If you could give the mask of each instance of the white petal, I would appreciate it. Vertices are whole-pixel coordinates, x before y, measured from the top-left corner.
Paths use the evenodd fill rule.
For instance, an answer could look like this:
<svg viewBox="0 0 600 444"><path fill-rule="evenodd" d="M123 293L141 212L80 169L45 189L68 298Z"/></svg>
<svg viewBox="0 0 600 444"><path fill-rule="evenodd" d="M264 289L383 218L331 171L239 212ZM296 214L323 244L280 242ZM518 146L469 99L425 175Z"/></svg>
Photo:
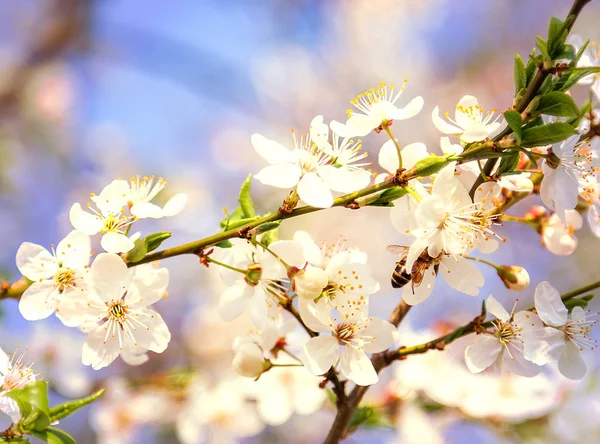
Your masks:
<svg viewBox="0 0 600 444"><path fill-rule="evenodd" d="M552 287L548 282L544 281L537 286L535 291L534 298L536 310L543 322L549 325L558 327L565 324L568 318L568 311L561 299L559 291Z"/></svg>
<svg viewBox="0 0 600 444"><path fill-rule="evenodd" d="M149 360L148 354L146 353L137 354L133 353L129 353L124 351L120 353L121 359L127 364L133 366L138 366L143 364Z"/></svg>
<svg viewBox="0 0 600 444"><path fill-rule="evenodd" d="M573 380L578 380L583 378L588 370L585 362L581 356L578 346L569 341L563 349L563 353L558 362L558 367L561 373L567 378Z"/></svg>
<svg viewBox="0 0 600 444"><path fill-rule="evenodd" d="M149 218L156 218L154 219L162 218L164 215L163 209L159 206L155 204L148 202L138 202L133 205L130 210L131 214L136 217L140 219Z"/></svg>
<svg viewBox="0 0 600 444"><path fill-rule="evenodd" d="M221 319L226 322L232 321L238 318L245 310L250 300L254 293L254 289L246 284L243 279L237 282L239 283L227 288L222 294L219 301L219 305L218 309Z"/></svg>
<svg viewBox="0 0 600 444"><path fill-rule="evenodd" d="M311 300L304 298L299 298L298 304L299 312L301 318L305 325L312 330L316 332L324 332L331 331L329 327L323 323L318 315L317 310L316 304Z"/></svg>
<svg viewBox="0 0 600 444"><path fill-rule="evenodd" d="M517 350L513 348L511 351L511 357L505 350L503 354L503 360L505 365L509 371L515 374L526 377L532 377L540 373L541 367L530 361L524 358L523 354Z"/></svg>
<svg viewBox="0 0 600 444"><path fill-rule="evenodd" d="M62 262L62 266L70 268L74 270L80 269L86 267L89 263L91 252L91 240L89 236L79 231L75 230L68 234L65 238L58 243L56 250L57 261Z"/></svg>
<svg viewBox="0 0 600 444"><path fill-rule="evenodd" d="M473 344L466 348L465 353L465 361L469 370L473 373L479 373L492 365L495 361L502 350L502 346L498 339L489 335L482 334L478 336Z"/></svg>
<svg viewBox="0 0 600 444"><path fill-rule="evenodd" d="M435 127L440 131L445 134L457 134L462 133L462 129L445 121L445 120L440 117L439 112L439 107L436 106L432 113L432 120Z"/></svg>
<svg viewBox="0 0 600 444"><path fill-rule="evenodd" d="M254 294L251 298L249 302L249 312L251 319L253 323L259 330L263 330L266 326L267 320L268 319L266 295L264 290L258 286L254 288Z"/></svg>
<svg viewBox="0 0 600 444"><path fill-rule="evenodd" d="M378 158L379 165L385 170L391 174L395 174L396 170L398 169L399 163L397 151L394 142L391 140L387 140L382 146L379 153Z"/></svg>
<svg viewBox="0 0 600 444"><path fill-rule="evenodd" d="M484 127L474 129L465 131L460 137L460 140L466 143L471 143L485 140L489 135L491 131L489 131Z"/></svg>
<svg viewBox="0 0 600 444"><path fill-rule="evenodd" d="M361 169L351 169L347 167L337 167L333 165L324 165L318 168L318 173L325 183L327 187L332 190L344 193L350 193L366 187L370 183L371 177L371 172Z"/></svg>
<svg viewBox="0 0 600 444"><path fill-rule="evenodd" d="M490 295L485 302L487 311L493 315L498 319L505 321L509 320L511 316L503 306L491 295Z"/></svg>
<svg viewBox="0 0 600 444"><path fill-rule="evenodd" d="M49 278L56 272L57 268L56 260L46 249L39 245L28 242L23 242L19 248L16 255L16 264L21 274L31 280L36 281Z"/></svg>
<svg viewBox="0 0 600 444"><path fill-rule="evenodd" d="M169 272L166 268L154 269L152 265L149 264L153 272L147 276L138 277L136 273L134 276L133 281L138 291L135 295L135 297L128 292L125 298L128 305L133 306L149 306L157 302L163 298L169 281Z"/></svg>
<svg viewBox="0 0 600 444"><path fill-rule="evenodd" d="M409 283L403 288L402 297L405 302L410 305L415 305L424 301L431 295L435 284L436 274L433 266L424 271L423 279L420 285L413 287L412 283Z"/></svg>
<svg viewBox="0 0 600 444"><path fill-rule="evenodd" d="M585 322L586 318L585 311L582 307L577 306L572 309L571 316L572 321L577 322Z"/></svg>
<svg viewBox="0 0 600 444"><path fill-rule="evenodd" d="M25 319L30 321L44 319L51 315L55 310L57 306L57 302L54 296L58 296L58 291L55 286L53 281L44 281L40 282L35 282L24 292L19 301L19 309L22 315Z"/></svg>
<svg viewBox="0 0 600 444"><path fill-rule="evenodd" d="M363 115L353 115L346 123L346 137L362 137L367 135L373 130L381 125L381 120L376 117L367 116Z"/></svg>
<svg viewBox="0 0 600 444"><path fill-rule="evenodd" d="M309 132L311 140L321 149L328 148L332 148L328 140L329 136L329 129L327 125L323 123L323 115L318 115L312 119L309 128Z"/></svg>
<svg viewBox="0 0 600 444"><path fill-rule="evenodd" d="M363 336L370 336L374 338L372 343L365 343L363 348L366 353L377 353L386 350L394 345L397 328L389 322L378 318L373 318L370 322L367 328L364 329L361 334Z"/></svg>
<svg viewBox="0 0 600 444"><path fill-rule="evenodd" d="M473 125L473 121L482 121L482 116L481 111L479 107L477 99L474 96L466 95L461 98L456 107L455 114L455 120L461 128L466 128ZM469 109L470 113L465 113L463 110Z"/></svg>
<svg viewBox="0 0 600 444"><path fill-rule="evenodd" d="M264 168L257 174L253 177L257 180L266 185L287 189L291 188L297 185L301 175L301 169L297 164L285 163L281 164L271 165Z"/></svg>
<svg viewBox="0 0 600 444"><path fill-rule="evenodd" d="M342 372L348 379L352 380L355 384L363 386L371 385L377 383L379 379L371 361L364 352L355 349L347 345L343 350L340 357L340 361Z"/></svg>
<svg viewBox="0 0 600 444"><path fill-rule="evenodd" d="M524 358L539 365L544 365L559 358L565 345L566 345L564 332L551 327L545 327L523 335L524 347Z"/></svg>
<svg viewBox="0 0 600 444"><path fill-rule="evenodd" d="M163 213L165 217L169 217L174 216L180 213L184 209L187 204L188 200L188 193L177 193L169 199L166 203L163 208Z"/></svg>
<svg viewBox="0 0 600 444"><path fill-rule="evenodd" d="M453 144L451 143L449 138L447 137L441 137L440 140L440 146L443 153L444 154L458 155L462 153L464 149L463 148L460 144Z"/></svg>
<svg viewBox="0 0 600 444"><path fill-rule="evenodd" d="M390 120L404 120L412 117L418 114L422 109L424 104L424 100L421 96L417 96L408 103L404 108L400 108L387 114L387 118Z"/></svg>
<svg viewBox="0 0 600 444"><path fill-rule="evenodd" d="M416 142L405 146L401 151L403 162L403 168L409 169L413 167L418 161L423 159L427 157L428 153L427 148L425 144L420 142Z"/></svg>
<svg viewBox="0 0 600 444"><path fill-rule="evenodd" d="M107 302L114 299L120 299L125 292L131 279L131 276L127 267L123 261L118 255L106 253L101 253L95 259L90 268L90 277L92 278L96 292L101 299Z"/></svg>
<svg viewBox="0 0 600 444"><path fill-rule="evenodd" d="M266 160L269 164L273 165L283 163L295 163L297 160L297 156L292 152L279 143L269 139L259 134L256 133L251 136L251 143L258 154Z"/></svg>
<svg viewBox="0 0 600 444"><path fill-rule="evenodd" d="M86 234L91 235L97 234L104 226L103 220L97 216L84 211L79 203L74 203L69 212L70 221L74 228Z"/></svg>
<svg viewBox="0 0 600 444"><path fill-rule="evenodd" d="M309 372L315 375L321 375L327 372L335 363L338 357L338 342L333 336L327 335L324 335L312 338L302 347L301 359L304 365Z"/></svg>
<svg viewBox="0 0 600 444"><path fill-rule="evenodd" d="M124 253L129 251L133 249L135 245L134 242L125 235L114 231L109 231L102 236L101 241L101 245L104 250L108 253Z"/></svg>
<svg viewBox="0 0 600 444"><path fill-rule="evenodd" d="M136 322L132 335L135 340L134 349L147 349L156 353L162 353L167 347L170 341L171 337L168 327L160 314L150 309L135 310ZM137 321L141 326L137 328Z"/></svg>
<svg viewBox="0 0 600 444"><path fill-rule="evenodd" d="M325 184L324 182L317 174L309 172L302 177L298 183L297 191L300 198L306 203L311 206L322 208L327 208L333 206L333 197L329 188Z"/></svg>
<svg viewBox="0 0 600 444"><path fill-rule="evenodd" d="M445 281L454 289L471 296L477 296L479 293L479 288L484 285L484 277L475 264L469 260L458 256L456 257L444 257L442 260L442 269L441 274Z"/></svg>
<svg viewBox="0 0 600 444"><path fill-rule="evenodd" d="M119 213L127 202L130 192L130 187L128 181L122 180L114 180L103 189L99 195L90 197L101 211L102 214L109 214L107 213L115 214Z"/></svg>
<svg viewBox="0 0 600 444"><path fill-rule="evenodd" d="M99 326L96 330L92 331L87 337L82 350L82 364L90 366L95 370L98 370L107 366L113 362L120 353L119 344L117 340L104 341L106 333L103 326Z"/></svg>

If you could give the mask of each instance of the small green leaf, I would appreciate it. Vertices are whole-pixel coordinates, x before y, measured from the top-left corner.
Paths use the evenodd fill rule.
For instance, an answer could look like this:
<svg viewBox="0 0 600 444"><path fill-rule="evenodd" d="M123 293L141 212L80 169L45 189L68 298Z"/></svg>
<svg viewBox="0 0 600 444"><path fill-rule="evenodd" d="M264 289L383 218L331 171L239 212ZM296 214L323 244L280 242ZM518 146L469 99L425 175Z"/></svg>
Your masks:
<svg viewBox="0 0 600 444"><path fill-rule="evenodd" d="M522 131L523 121L521 115L518 111L514 110L509 110L504 113L504 117L506 121L509 126L513 131L515 135L515 138L518 144L519 144L522 138Z"/></svg>
<svg viewBox="0 0 600 444"><path fill-rule="evenodd" d="M575 117L579 116L579 109L571 97L565 93L560 91L553 91L539 97L538 107L537 105L536 113L554 116L565 117Z"/></svg>
<svg viewBox="0 0 600 444"><path fill-rule="evenodd" d="M567 308L570 313L575 307L587 308L588 302L582 298L574 298L564 301L564 304Z"/></svg>
<svg viewBox="0 0 600 444"><path fill-rule="evenodd" d="M579 49L576 54L575 62L579 62L579 61L583 55L586 49L590 43L590 39L587 39Z"/></svg>
<svg viewBox="0 0 600 444"><path fill-rule="evenodd" d="M544 94L553 90L554 85L554 81L552 76L547 76L542 83L538 91L538 94Z"/></svg>
<svg viewBox="0 0 600 444"><path fill-rule="evenodd" d="M224 240L215 244L216 247L223 248L230 248L234 245L228 240Z"/></svg>
<svg viewBox="0 0 600 444"><path fill-rule="evenodd" d="M536 40L537 46L541 54L542 54L543 60L551 60L551 58L548 52L548 47L546 42L540 35L536 36Z"/></svg>
<svg viewBox="0 0 600 444"><path fill-rule="evenodd" d="M527 83L525 66L523 61L519 54L515 55L514 68L514 73L515 93L518 94L521 89L526 88Z"/></svg>
<svg viewBox="0 0 600 444"><path fill-rule="evenodd" d="M63 419L79 409L93 402L99 398L105 391L105 388L98 391L87 397L67 402L51 408L49 411L49 415L52 422Z"/></svg>
<svg viewBox="0 0 600 444"><path fill-rule="evenodd" d="M27 384L23 388L13 390L7 393L8 396L16 401L21 412L22 418L20 424L23 429L27 431L36 430L44 430L50 423L47 390L47 383L42 380Z"/></svg>
<svg viewBox="0 0 600 444"><path fill-rule="evenodd" d="M526 147L536 147L548 145L562 141L577 133L576 129L567 123L556 122L525 129L523 131L523 136L521 146Z"/></svg>
<svg viewBox="0 0 600 444"><path fill-rule="evenodd" d="M147 248L147 252L153 251L159 247L164 241L171 237L172 233L170 232L158 232L149 235L145 237L145 241Z"/></svg>
<svg viewBox="0 0 600 444"><path fill-rule="evenodd" d="M392 427L392 425L382 410L369 405L365 405L357 408L353 414L348 429L351 433L360 427L379 428L385 427L387 428Z"/></svg>
<svg viewBox="0 0 600 444"><path fill-rule="evenodd" d="M386 190L374 201L368 204L371 206L392 206L391 202L401 197L405 196L408 192L405 188L401 187L393 187Z"/></svg>
<svg viewBox="0 0 600 444"><path fill-rule="evenodd" d="M272 230L276 229L280 226L281 222L281 220L277 220L279 221L267 222L263 224L262 224L255 228L256 232L256 234L262 234Z"/></svg>
<svg viewBox="0 0 600 444"><path fill-rule="evenodd" d="M418 161L414 166L415 170L415 175L421 177L426 177L436 173L449 163L448 157L443 156L439 156L431 154L431 155L425 158Z"/></svg>
<svg viewBox="0 0 600 444"><path fill-rule="evenodd" d="M577 57L576 52L574 46L570 45L564 45L562 51L562 52L557 55L556 55L555 59L560 60L565 59L570 61L570 63L575 61Z"/></svg>
<svg viewBox="0 0 600 444"><path fill-rule="evenodd" d="M537 63L538 61L537 57L533 57L533 52L526 66L526 82L528 86L530 82L531 82L537 67Z"/></svg>
<svg viewBox="0 0 600 444"><path fill-rule="evenodd" d="M49 444L76 444L75 439L66 432L60 429L54 427L49 426L45 430L41 431L35 431L31 433L34 436L43 442Z"/></svg>
<svg viewBox="0 0 600 444"><path fill-rule="evenodd" d="M231 221L228 227L228 230L237 228L247 224L255 221L261 217L259 216L254 216L256 217L239 219L234 221Z"/></svg>
<svg viewBox="0 0 600 444"><path fill-rule="evenodd" d="M518 151L514 151L511 156L503 157L496 173L499 177L500 176L504 175L513 171L517 168L520 158L520 154Z"/></svg>
<svg viewBox="0 0 600 444"><path fill-rule="evenodd" d="M240 207L245 218L250 218L256 216L256 212L254 206L251 194L251 186L252 174L249 174L244 182L241 187L239 195L239 199Z"/></svg>
<svg viewBox="0 0 600 444"><path fill-rule="evenodd" d="M140 261L145 256L148 251L145 239L141 238L134 241L134 248L125 254L125 259L129 262L134 263Z"/></svg>
<svg viewBox="0 0 600 444"><path fill-rule="evenodd" d="M243 211L240 206L233 211L233 213L229 214L224 210L226 213L226 217L220 223L221 228L225 230L229 229L230 227L231 229L230 224L234 222L244 218L245 217Z"/></svg>
<svg viewBox="0 0 600 444"><path fill-rule="evenodd" d="M582 69L578 68L570 70L567 80L563 82L560 86L560 90L565 92L569 90L574 86L582 79L590 75L595 73L600 72L600 67L591 67Z"/></svg>
<svg viewBox="0 0 600 444"><path fill-rule="evenodd" d="M564 50L565 43L568 33L568 27L575 17L571 16L564 21L554 17L551 18L548 31L547 50L551 60L559 59Z"/></svg>

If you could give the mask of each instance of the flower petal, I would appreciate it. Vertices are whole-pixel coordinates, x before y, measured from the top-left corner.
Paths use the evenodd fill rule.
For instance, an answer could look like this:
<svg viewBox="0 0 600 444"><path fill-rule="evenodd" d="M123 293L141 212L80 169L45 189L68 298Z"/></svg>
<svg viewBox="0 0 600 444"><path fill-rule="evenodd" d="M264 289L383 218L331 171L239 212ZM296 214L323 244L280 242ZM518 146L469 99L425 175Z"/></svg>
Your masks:
<svg viewBox="0 0 600 444"><path fill-rule="evenodd" d="M362 115L353 115L346 123L346 137L361 137L365 136L375 129L381 125L381 121L379 118L370 116Z"/></svg>
<svg viewBox="0 0 600 444"><path fill-rule="evenodd" d="M363 348L366 353L377 353L386 350L394 345L397 328L389 322L379 318L373 318L368 325L362 332L362 336L369 336L373 338L373 342L365 344Z"/></svg>
<svg viewBox="0 0 600 444"><path fill-rule="evenodd" d="M544 323L557 327L564 325L568 318L568 311L561 299L560 294L552 285L545 281L537 285L534 296L535 307L538 314Z"/></svg>
<svg viewBox="0 0 600 444"><path fill-rule="evenodd" d="M16 255L16 265L22 275L33 281L37 281L51 277L57 270L57 265L56 260L46 249L39 245L28 242L23 242L19 248Z"/></svg>
<svg viewBox="0 0 600 444"><path fill-rule="evenodd" d="M301 169L297 164L285 163L280 164L271 165L264 168L257 174L253 177L257 180L266 185L287 189L291 188L297 185L301 175Z"/></svg>
<svg viewBox="0 0 600 444"><path fill-rule="evenodd" d="M428 298L431 294L435 285L436 275L433 265L424 271L423 278L419 286L413 286L411 281L403 288L402 297L405 302L410 305L415 305L422 302Z"/></svg>
<svg viewBox="0 0 600 444"><path fill-rule="evenodd" d="M306 342L302 349L301 355L301 359L304 365L309 372L315 375L321 375L325 373L336 363L338 356L339 348L337 340L333 336L327 335L323 335L312 338Z"/></svg>
<svg viewBox="0 0 600 444"><path fill-rule="evenodd" d="M324 165L318 168L318 173L325 183L328 188L335 191L346 193L350 193L366 187L370 183L371 177L371 172L361 169L352 169L344 166L340 167L337 167L333 165Z"/></svg>
<svg viewBox="0 0 600 444"><path fill-rule="evenodd" d="M119 341L114 339L105 341L106 331L104 330L104 326L101 325L91 332L88 335L82 349L82 362L84 365L91 366L94 370L98 370L111 364L116 359L120 352Z"/></svg>
<svg viewBox="0 0 600 444"><path fill-rule="evenodd" d="M362 386L367 386L377 383L379 379L371 361L363 351L357 350L347 345L343 350L340 357L340 361L342 373L345 376L356 384Z"/></svg>
<svg viewBox="0 0 600 444"><path fill-rule="evenodd" d="M101 241L101 245L104 250L108 253L124 253L129 251L133 249L135 245L133 241L125 235L114 231L109 231L102 236Z"/></svg>
<svg viewBox="0 0 600 444"><path fill-rule="evenodd" d="M477 296L479 293L479 288L484 285L484 277L475 264L471 261L460 256L453 257L449 256L442 259L441 264L445 269L441 274L445 281L454 289L471 296Z"/></svg>
<svg viewBox="0 0 600 444"><path fill-rule="evenodd" d="M284 163L293 163L297 162L297 156L281 144L275 141L269 139L257 133L256 133L251 136L251 143L258 154L265 159L268 163L272 165Z"/></svg>
<svg viewBox="0 0 600 444"><path fill-rule="evenodd" d="M188 200L188 193L177 193L170 198L163 207L163 216L168 217L174 216L180 213L184 209L187 204Z"/></svg>
<svg viewBox="0 0 600 444"><path fill-rule="evenodd" d="M131 276L127 267L121 258L117 254L101 253L95 259L90 268L90 274L97 294L103 301L107 302L111 300L120 299L127 289L131 280Z"/></svg>
<svg viewBox="0 0 600 444"><path fill-rule="evenodd" d="M587 371L587 366L580 353L579 347L570 341L565 344L563 352L558 362L559 371L567 378L573 380L578 380L583 378Z"/></svg>
<svg viewBox="0 0 600 444"><path fill-rule="evenodd" d="M412 117L418 114L422 109L424 104L424 100L421 96L417 96L410 101L405 107L397 109L387 114L387 118L390 120L404 120Z"/></svg>
<svg viewBox="0 0 600 444"><path fill-rule="evenodd" d="M159 206L155 204L148 202L138 202L133 205L130 209L131 214L139 219L150 218L158 219L163 217L164 215L163 209Z"/></svg>
<svg viewBox="0 0 600 444"><path fill-rule="evenodd" d="M462 129L445 121L445 120L440 117L439 111L439 107L436 106L432 113L432 120L435 127L440 131L445 134L458 134L462 133Z"/></svg>
<svg viewBox="0 0 600 444"><path fill-rule="evenodd" d="M297 191L300 198L309 205L321 208L327 208L333 206L333 197L330 189L326 186L324 181L316 173L309 172L302 177L298 183Z"/></svg>
<svg viewBox="0 0 600 444"><path fill-rule="evenodd" d="M246 284L242 278L234 285L226 289L222 294L219 301L219 305L218 309L221 319L226 322L232 321L238 318L245 310L254 293L254 289Z"/></svg>
<svg viewBox="0 0 600 444"><path fill-rule="evenodd" d="M49 281L35 282L24 292L19 301L19 310L24 318L29 321L44 319L51 315L55 310L57 306L56 296L58 296L58 291L53 281Z"/></svg>
<svg viewBox="0 0 600 444"><path fill-rule="evenodd" d="M493 315L498 319L505 321L510 321L511 316L503 306L491 295L490 295L485 302L487 311Z"/></svg>
<svg viewBox="0 0 600 444"><path fill-rule="evenodd" d="M79 231L75 230L68 234L65 238L58 243L56 250L56 257L59 262L61 262L63 267L67 267L74 270L80 269L88 266L91 254L91 240L89 236Z"/></svg>
<svg viewBox="0 0 600 444"><path fill-rule="evenodd" d="M492 336L483 334L478 336L473 344L466 348L465 353L465 361L468 368L472 373L479 373L492 365L495 361L502 350L502 346L499 340Z"/></svg>
<svg viewBox="0 0 600 444"><path fill-rule="evenodd" d="M150 309L135 310L136 322L136 326L138 322L141 326L134 329L132 335L135 341L133 350L138 349L147 349L156 353L162 353L167 347L171 339L171 335L167 325L160 314Z"/></svg>

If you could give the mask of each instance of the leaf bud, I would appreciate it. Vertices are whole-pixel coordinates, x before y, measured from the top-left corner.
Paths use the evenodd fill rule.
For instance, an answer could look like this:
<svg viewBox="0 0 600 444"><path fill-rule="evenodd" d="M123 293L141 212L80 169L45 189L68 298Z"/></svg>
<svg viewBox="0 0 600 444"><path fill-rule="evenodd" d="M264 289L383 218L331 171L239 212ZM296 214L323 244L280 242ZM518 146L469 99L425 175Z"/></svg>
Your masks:
<svg viewBox="0 0 600 444"><path fill-rule="evenodd" d="M323 269L309 265L308 265L303 269L301 269L295 274L294 279L295 291L300 297L313 300L319 296L320 296L324 289L328 285L329 279L327 274Z"/></svg>
<svg viewBox="0 0 600 444"><path fill-rule="evenodd" d="M530 278L527 270L522 267L518 266L501 265L497 269L498 276L499 276L504 284L509 290L516 291L522 291L529 287L530 282Z"/></svg>
<svg viewBox="0 0 600 444"><path fill-rule="evenodd" d="M264 358L262 349L255 343L247 342L249 343L244 343L237 349L233 360L232 365L236 372L242 376L250 378L258 378L263 372L268 365L267 361Z"/></svg>
<svg viewBox="0 0 600 444"><path fill-rule="evenodd" d="M414 167L416 176L423 177L429 176L436 173L446 166L449 162L448 158L441 156L431 155L417 162Z"/></svg>

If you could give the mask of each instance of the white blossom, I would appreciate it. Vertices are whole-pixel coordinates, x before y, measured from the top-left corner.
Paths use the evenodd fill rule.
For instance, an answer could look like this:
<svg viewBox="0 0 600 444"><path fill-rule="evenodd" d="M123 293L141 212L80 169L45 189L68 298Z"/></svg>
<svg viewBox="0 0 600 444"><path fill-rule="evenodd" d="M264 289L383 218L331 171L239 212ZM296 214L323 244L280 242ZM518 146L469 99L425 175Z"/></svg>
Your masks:
<svg viewBox="0 0 600 444"><path fill-rule="evenodd" d="M448 123L439 116L439 109L436 105L432 113L433 122L437 129L446 134L451 134L458 135L463 143L469 143L481 141L486 139L500 127L498 120L499 116L494 119L495 112L489 113L484 117L483 110L474 96L466 95L461 98L456 107L455 118L452 120L446 112L445 117L452 123Z"/></svg>
<svg viewBox="0 0 600 444"><path fill-rule="evenodd" d="M586 374L587 368L585 362L579 353L585 349L592 349L596 347L597 341L590 337L591 327L597 323L597 319L591 319L598 314L586 311L581 307L575 306L570 315L560 296L559 292L547 282L542 282L537 287L534 295L536 311L541 319L547 326L535 334L541 342L534 345L529 352L535 362L542 365L552 361L558 361L558 368L563 375L570 379L581 379Z"/></svg>
<svg viewBox="0 0 600 444"><path fill-rule="evenodd" d="M60 298L85 297L87 290L85 276L91 253L91 244L89 236L77 231L73 231L58 243L56 250L51 253L41 246L28 242L21 243L16 255L16 264L21 274L34 282L24 293L19 300L19 309L24 318L28 320L39 320L49 316L57 309Z"/></svg>
<svg viewBox="0 0 600 444"><path fill-rule="evenodd" d="M503 365L510 371L519 375L530 377L539 373L540 367L526 359L524 353L529 341L534 341L531 335L531 331L542 328L542 323L536 314L524 311L509 314L504 308L491 294L486 301L486 310L497 318L493 323L492 332L487 331L477 336L474 343L465 349L465 359L467 366L471 372L478 373L495 364Z"/></svg>
<svg viewBox="0 0 600 444"><path fill-rule="evenodd" d="M88 334L83 347L82 362L96 370L108 366L120 355L124 361L131 365L139 365L148 359L146 351L161 353L165 350L171 338L168 327L160 315L149 307L164 297L169 277L168 269L154 269L151 264L136 267L133 271L128 270L126 265L118 255L103 253L96 257L90 268L90 276L93 290L87 298L70 299L61 305L59 313L73 325L77 325Z"/></svg>
<svg viewBox="0 0 600 444"><path fill-rule="evenodd" d="M595 67L600 65L600 60L598 51L594 43L589 43L577 63L576 67L581 68L586 67ZM580 35L572 34L567 37L566 44L571 44L574 48L576 53L583 47L584 43ZM598 79L597 74L591 74L581 79L577 82L580 85L587 86L592 84L597 85L598 83Z"/></svg>
<svg viewBox="0 0 600 444"><path fill-rule="evenodd" d="M541 239L542 245L552 253L561 256L571 255L577 247L578 241L574 234L576 230L581 229L583 225L583 221L581 216L577 210L569 210L565 212L566 218L566 224L554 213L545 221L542 222L542 235Z"/></svg>
<svg viewBox="0 0 600 444"><path fill-rule="evenodd" d="M339 124L335 124L339 131L339 134L345 137L360 137L365 136L374 130L379 131L379 127L383 124L387 124L394 120L403 120L411 118L420 112L424 103L422 96L414 97L405 107L398 107L395 104L405 89L407 81L405 80L401 88L397 89L393 86L388 87L385 83L380 83L379 88L372 88L359 95L350 102L359 112L348 111L349 118L344 125Z"/></svg>
<svg viewBox="0 0 600 444"><path fill-rule="evenodd" d="M321 335L311 338L303 347L301 357L303 363L307 370L315 375L320 375L325 373L339 361L339 367L342 374L358 385L370 385L378 382L378 377L372 364L366 353L374 353L384 351L395 343L395 327L388 322L381 319L368 317L363 311L345 302L336 306L339 315L337 319L326 306L317 304L313 309L313 316L318 322L313 322L309 328L319 332L328 332L332 335Z"/></svg>
<svg viewBox="0 0 600 444"><path fill-rule="evenodd" d="M115 180L105 187L99 195L90 195L91 199L95 203L97 210L88 203L88 208L92 213L83 210L80 204L76 203L71 207L69 215L71 223L75 229L89 235L94 235L102 232L101 244L103 249L109 253L124 253L133 249L134 243L126 234L129 227L135 218L125 214L124 208L129 198L130 190L128 182L121 180Z"/></svg>

